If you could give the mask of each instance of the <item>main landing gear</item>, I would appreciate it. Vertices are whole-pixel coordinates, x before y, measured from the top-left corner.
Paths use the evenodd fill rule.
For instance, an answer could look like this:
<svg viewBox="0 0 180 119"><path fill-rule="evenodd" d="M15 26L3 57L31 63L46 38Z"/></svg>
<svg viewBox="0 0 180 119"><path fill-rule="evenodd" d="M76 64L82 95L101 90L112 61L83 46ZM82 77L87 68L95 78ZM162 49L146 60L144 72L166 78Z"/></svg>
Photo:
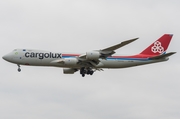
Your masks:
<svg viewBox="0 0 180 119"><path fill-rule="evenodd" d="M21 72L20 65L18 64L17 63L18 67L18 72Z"/></svg>
<svg viewBox="0 0 180 119"><path fill-rule="evenodd" d="M80 70L80 74L81 74L83 78L85 75L85 74L89 75L93 75L94 71L90 68L86 68L86 70L83 66Z"/></svg>

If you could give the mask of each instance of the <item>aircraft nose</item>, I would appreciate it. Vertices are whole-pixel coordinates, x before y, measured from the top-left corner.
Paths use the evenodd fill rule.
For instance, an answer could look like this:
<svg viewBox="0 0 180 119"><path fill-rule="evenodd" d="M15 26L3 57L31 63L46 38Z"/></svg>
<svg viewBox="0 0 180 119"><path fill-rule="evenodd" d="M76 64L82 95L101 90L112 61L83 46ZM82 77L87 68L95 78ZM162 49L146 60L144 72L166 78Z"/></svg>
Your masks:
<svg viewBox="0 0 180 119"><path fill-rule="evenodd" d="M7 61L9 61L11 59L11 55L7 54L8 55L4 55L2 58Z"/></svg>

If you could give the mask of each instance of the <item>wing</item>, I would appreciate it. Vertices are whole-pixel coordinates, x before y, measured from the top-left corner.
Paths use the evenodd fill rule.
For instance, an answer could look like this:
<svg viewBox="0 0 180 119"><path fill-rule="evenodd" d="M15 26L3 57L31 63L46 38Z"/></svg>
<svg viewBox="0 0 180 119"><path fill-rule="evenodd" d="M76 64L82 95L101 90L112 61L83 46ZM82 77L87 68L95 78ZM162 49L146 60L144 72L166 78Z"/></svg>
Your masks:
<svg viewBox="0 0 180 119"><path fill-rule="evenodd" d="M130 40L125 41L113 46L106 48L100 51L113 51L128 44L138 39L139 38L135 38Z"/></svg>
<svg viewBox="0 0 180 119"><path fill-rule="evenodd" d="M104 49L92 51L93 52L86 52L86 54L83 54L76 58L79 60L79 64L81 65L85 65L93 67L96 67L98 65L104 65L100 63L99 58L105 59L109 56L110 56L115 53L115 50L124 46L138 39L139 38L135 38L133 39L129 39L131 40L124 41L118 44Z"/></svg>
<svg viewBox="0 0 180 119"><path fill-rule="evenodd" d="M131 40L124 41L116 45L103 49L94 51L95 52L99 52L100 54L100 58L105 59L106 59L106 57L110 56L115 53L115 50L124 46L138 39L139 38L135 38L133 39L129 39ZM85 59L87 56L87 54L82 54L84 55L80 55L79 58L81 58Z"/></svg>

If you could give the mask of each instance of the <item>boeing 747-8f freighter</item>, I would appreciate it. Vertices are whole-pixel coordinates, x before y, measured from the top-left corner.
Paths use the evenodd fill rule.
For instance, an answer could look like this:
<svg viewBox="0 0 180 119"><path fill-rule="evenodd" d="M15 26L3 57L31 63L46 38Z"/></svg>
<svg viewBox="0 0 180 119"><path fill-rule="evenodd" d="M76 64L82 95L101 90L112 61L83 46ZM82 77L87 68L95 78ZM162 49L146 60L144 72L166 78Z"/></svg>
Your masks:
<svg viewBox="0 0 180 119"><path fill-rule="evenodd" d="M166 51L173 35L171 34L165 34L139 54L138 55L128 56L120 56L115 54L115 50L124 46L138 39L138 38L133 39L125 41L113 46L104 49L91 51L92 52L87 52L83 54L64 53L60 52L58 53L40 50L24 49L16 49L10 53L4 56L3 55L3 59L9 62L14 63L18 65L18 71L21 72L20 65L37 66L45 66L62 67L63 69L64 74L73 74L79 70L80 70L80 74L84 77L87 73L87 75L92 75L95 71L100 70L104 68L123 68L137 66L142 65L159 62L166 61L170 58L167 58L175 53L175 52L166 53Z"/></svg>

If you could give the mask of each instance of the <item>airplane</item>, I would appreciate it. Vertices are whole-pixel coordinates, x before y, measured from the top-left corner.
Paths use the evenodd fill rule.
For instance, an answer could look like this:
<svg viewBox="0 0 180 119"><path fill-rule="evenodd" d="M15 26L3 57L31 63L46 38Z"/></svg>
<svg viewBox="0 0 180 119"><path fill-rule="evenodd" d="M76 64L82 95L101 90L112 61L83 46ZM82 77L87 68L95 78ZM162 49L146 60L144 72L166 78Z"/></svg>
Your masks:
<svg viewBox="0 0 180 119"><path fill-rule="evenodd" d="M62 53L58 53L47 51L40 50L24 49L16 49L4 56L2 58L7 61L18 65L18 69L19 73L21 71L20 66L21 65L38 66L45 66L62 67L63 69L63 73L66 74L73 74L78 71L79 71L83 78L86 75L92 75L96 71L103 71L103 68L124 68L142 65L160 62L166 61L169 59L168 57L176 53L176 52L165 53L168 47L173 35L171 34L165 34L157 40L139 54L130 56L123 56L117 55L115 54L115 50L124 46L138 39L138 38L131 39L126 41L124 41L118 44L104 49L96 50L91 51L84 54Z"/></svg>

